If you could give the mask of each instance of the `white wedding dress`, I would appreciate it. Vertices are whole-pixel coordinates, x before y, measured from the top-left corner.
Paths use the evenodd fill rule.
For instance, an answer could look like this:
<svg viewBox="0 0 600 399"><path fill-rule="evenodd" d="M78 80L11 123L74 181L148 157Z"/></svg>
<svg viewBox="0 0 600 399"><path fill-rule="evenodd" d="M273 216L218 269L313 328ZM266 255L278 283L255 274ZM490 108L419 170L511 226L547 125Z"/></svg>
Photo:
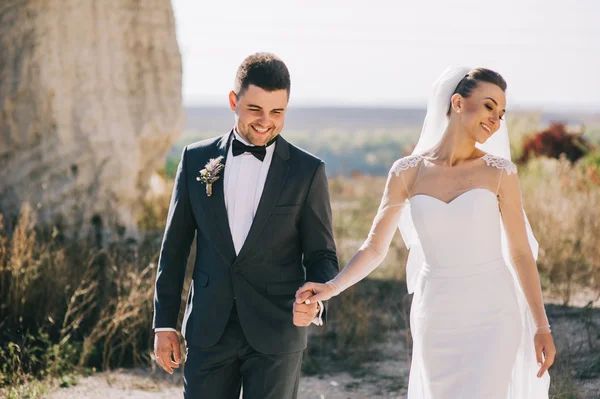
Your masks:
<svg viewBox="0 0 600 399"><path fill-rule="evenodd" d="M418 155L402 158L391 168L382 202L366 242L337 277L330 282L336 295L363 278L381 263L398 226L402 211L410 212L421 246L410 251L420 251L423 261L415 276L407 276L410 292L414 291L410 317L413 340L413 351L408 390L408 399L548 399L549 373L540 378L536 376L538 369L533 342L535 332L549 332L549 327L543 305L538 273L528 242L515 164L507 160L487 154L483 157L450 167L435 164ZM509 262L503 253L502 228L508 237Z"/></svg>

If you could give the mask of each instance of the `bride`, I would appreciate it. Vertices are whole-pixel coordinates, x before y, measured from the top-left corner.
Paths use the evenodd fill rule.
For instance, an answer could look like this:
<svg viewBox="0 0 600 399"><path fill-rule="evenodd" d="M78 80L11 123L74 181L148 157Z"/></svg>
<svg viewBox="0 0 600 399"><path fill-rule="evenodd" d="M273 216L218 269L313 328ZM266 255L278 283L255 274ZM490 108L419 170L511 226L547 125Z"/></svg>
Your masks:
<svg viewBox="0 0 600 399"><path fill-rule="evenodd" d="M537 245L523 209L516 167L511 161L507 130L504 122L506 81L497 73L487 69L448 68L435 82L419 141L412 155L399 159L391 168L381 203L367 239L348 264L334 279L324 284L308 282L298 290L295 301L308 303L331 298L364 278L383 261L397 227L410 251L407 263L407 282L409 293L414 293L410 316L413 350L408 389L408 399L470 398L527 399L548 398L549 378L547 371L554 361L556 351L544 308L536 263Z"/></svg>

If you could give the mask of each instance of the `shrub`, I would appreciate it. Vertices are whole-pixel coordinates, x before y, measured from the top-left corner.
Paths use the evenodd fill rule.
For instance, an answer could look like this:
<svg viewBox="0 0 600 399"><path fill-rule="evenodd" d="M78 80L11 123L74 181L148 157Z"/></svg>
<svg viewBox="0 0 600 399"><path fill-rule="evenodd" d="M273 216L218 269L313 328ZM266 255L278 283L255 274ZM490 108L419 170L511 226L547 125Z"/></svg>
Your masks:
<svg viewBox="0 0 600 399"><path fill-rule="evenodd" d="M559 159L563 153L569 161L575 162L592 150L592 146L586 138L581 133L568 133L565 123L552 123L547 129L524 140L522 154L520 158L520 162L525 163L532 157L536 157L545 156L551 158Z"/></svg>

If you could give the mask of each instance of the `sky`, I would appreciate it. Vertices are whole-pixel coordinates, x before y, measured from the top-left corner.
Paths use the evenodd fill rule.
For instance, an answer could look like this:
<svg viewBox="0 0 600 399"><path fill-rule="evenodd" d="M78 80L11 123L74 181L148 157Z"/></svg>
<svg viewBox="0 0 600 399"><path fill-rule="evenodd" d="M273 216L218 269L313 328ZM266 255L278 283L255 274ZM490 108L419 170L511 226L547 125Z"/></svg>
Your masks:
<svg viewBox="0 0 600 399"><path fill-rule="evenodd" d="M301 0L245 0L215 0L206 2L197 0L172 0L177 26L177 36L183 62L183 105L227 105L227 95L231 89L237 67L247 55L261 51L273 52L283 59L290 71L292 82L290 105L313 106L425 107L432 82L449 65L479 66L495 69L508 81L507 97L508 107L600 111L600 0L501 0L497 1L473 0Z"/></svg>

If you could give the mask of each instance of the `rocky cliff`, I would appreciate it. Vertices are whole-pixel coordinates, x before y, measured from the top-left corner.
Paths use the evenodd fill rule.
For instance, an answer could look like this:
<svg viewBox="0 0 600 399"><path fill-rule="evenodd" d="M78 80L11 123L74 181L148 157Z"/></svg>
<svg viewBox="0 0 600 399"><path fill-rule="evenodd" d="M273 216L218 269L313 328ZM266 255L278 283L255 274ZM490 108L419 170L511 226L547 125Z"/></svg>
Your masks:
<svg viewBox="0 0 600 399"><path fill-rule="evenodd" d="M26 201L37 210L39 223L59 223L67 231L86 229L93 225L105 232L135 233L137 214L152 173L163 165L166 153L179 133L183 123L181 58L176 39L174 16L169 0L1 0L0 5L0 213L15 215Z"/></svg>

